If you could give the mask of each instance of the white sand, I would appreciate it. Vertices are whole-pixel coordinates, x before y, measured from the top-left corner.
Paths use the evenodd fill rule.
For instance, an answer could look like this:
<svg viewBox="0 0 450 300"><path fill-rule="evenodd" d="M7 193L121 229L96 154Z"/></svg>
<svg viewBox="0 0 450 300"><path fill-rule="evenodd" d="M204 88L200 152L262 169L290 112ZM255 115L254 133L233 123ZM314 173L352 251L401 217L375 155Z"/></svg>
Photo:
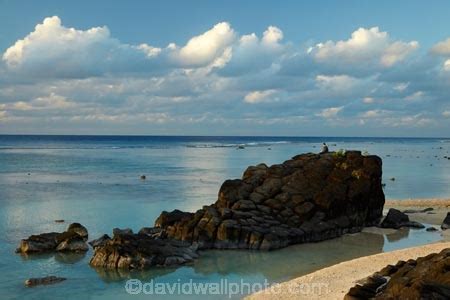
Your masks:
<svg viewBox="0 0 450 300"><path fill-rule="evenodd" d="M425 256L429 254L439 252L443 249L450 247L450 242L432 244L368 256L344 262L325 268L304 276L282 283L275 288L253 294L245 299L274 299L278 300L283 299L329 299L331 300L342 299L349 289L354 286L356 282L371 275L375 272L380 270L388 264L395 264L400 260L414 259Z"/></svg>

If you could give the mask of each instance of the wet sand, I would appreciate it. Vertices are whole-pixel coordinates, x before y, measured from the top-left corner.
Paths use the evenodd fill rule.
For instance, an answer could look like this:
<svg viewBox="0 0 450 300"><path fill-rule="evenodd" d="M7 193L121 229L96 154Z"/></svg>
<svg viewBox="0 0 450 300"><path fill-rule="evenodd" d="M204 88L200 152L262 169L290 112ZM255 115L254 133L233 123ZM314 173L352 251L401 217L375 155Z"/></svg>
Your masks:
<svg viewBox="0 0 450 300"><path fill-rule="evenodd" d="M355 283L381 269L389 264L394 264L401 260L413 259L433 253L450 247L450 230L441 232L443 242L371 255L343 262L294 279L280 284L276 288L263 291L250 295L245 299L342 299L348 291ZM430 207L434 209L430 212L419 212L409 213L410 220L433 225L440 230L440 226L445 217L450 210L450 199L409 199L405 200L387 200L384 209L384 215L391 208L395 208L402 211L409 210L420 210ZM383 229L370 227L362 230L366 232L381 233L381 231L386 234L398 231L393 229Z"/></svg>

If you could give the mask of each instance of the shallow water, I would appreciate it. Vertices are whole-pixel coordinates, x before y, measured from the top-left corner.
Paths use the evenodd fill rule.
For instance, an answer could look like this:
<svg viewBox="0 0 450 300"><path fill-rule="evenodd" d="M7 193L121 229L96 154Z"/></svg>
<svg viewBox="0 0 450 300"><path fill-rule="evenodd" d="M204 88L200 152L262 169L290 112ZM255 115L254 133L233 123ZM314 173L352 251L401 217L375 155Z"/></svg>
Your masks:
<svg viewBox="0 0 450 300"><path fill-rule="evenodd" d="M53 299L57 298L122 299L128 296L133 299L146 299L150 295L128 295L123 287L128 278L139 278L146 281L177 283L192 280L196 282L217 282L223 279L256 283L283 281L341 261L356 257L441 240L440 234L414 230L384 236L370 233L351 235L320 243L295 246L272 252L232 251L207 251L192 265L173 270L161 269L138 273L103 272L90 268L87 264L92 253L80 256L51 255L27 257L13 254L20 239L35 233L64 230L69 222L80 222L88 228L91 238L111 231L113 227L129 227L135 230L152 224L162 210L178 209L193 211L215 201L221 182L228 178L239 178L247 166L263 162L268 164L279 163L301 152L317 152L322 141L328 142L331 149L358 149L382 156L386 198L391 199L446 197L450 195L450 160L443 158L450 155L450 141L439 139L302 138L164 137L30 137L0 136L0 225L3 231L0 241L0 285L0 299ZM22 282L29 277L40 277L47 275L67 276L68 281L51 286L25 289ZM66 219L66 224L53 223L55 219ZM138 178L141 174L148 176L144 182ZM237 150L237 145L245 145L245 149ZM215 298L228 298L224 295Z"/></svg>

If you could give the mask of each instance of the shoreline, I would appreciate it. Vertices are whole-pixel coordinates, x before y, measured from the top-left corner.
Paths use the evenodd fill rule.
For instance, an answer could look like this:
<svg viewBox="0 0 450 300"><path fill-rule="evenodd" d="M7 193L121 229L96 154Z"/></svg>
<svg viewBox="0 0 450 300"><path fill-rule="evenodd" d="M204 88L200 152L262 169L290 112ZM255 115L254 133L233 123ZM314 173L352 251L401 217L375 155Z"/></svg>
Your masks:
<svg viewBox="0 0 450 300"><path fill-rule="evenodd" d="M279 284L276 289L265 291L261 291L247 296L245 299L274 299L278 300L283 299L342 299L349 290L352 287L359 281L367 277L380 270L389 264L394 264L401 260L415 259L419 257L438 252L445 248L450 248L450 229L448 233L443 234L443 241L422 246L402 249L388 252L384 252L342 262L287 281ZM447 214L450 210L450 199L443 199L435 198L421 199L386 200L383 214L385 215L390 208L396 208L400 210L420 210L430 207L434 209L430 212L416 212L407 214L411 220L423 223L431 224L439 227Z"/></svg>
<svg viewBox="0 0 450 300"><path fill-rule="evenodd" d="M328 300L342 299L349 290L352 287L359 281L367 277L380 270L389 264L395 264L400 260L414 259L425 256L432 253L436 253L446 248L450 248L450 242L441 242L437 243L387 252L363 257L343 262L288 281L280 284L276 289L265 291L261 291L246 297L245 299L274 299L278 300L283 299L330 299Z"/></svg>

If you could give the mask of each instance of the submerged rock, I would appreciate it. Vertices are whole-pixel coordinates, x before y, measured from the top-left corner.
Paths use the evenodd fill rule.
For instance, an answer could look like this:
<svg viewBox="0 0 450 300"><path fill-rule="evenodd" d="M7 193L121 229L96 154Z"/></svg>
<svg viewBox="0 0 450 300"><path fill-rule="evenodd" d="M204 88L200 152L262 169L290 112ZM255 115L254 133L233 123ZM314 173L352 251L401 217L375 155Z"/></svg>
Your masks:
<svg viewBox="0 0 450 300"><path fill-rule="evenodd" d="M253 249L270 250L285 247L291 244L319 241L336 237L346 233L360 231L362 227L378 224L381 217L385 199L381 184L382 162L380 158L372 155L364 156L358 151L349 151L338 156L334 153L320 154L307 154L299 155L278 165L268 166L264 164L248 167L241 179L227 180L222 184L216 202L193 213L189 213L176 210L172 212L163 212L155 222L155 226L160 227L166 232L168 237L190 243L197 243L201 249L213 248L226 249Z"/></svg>
<svg viewBox="0 0 450 300"><path fill-rule="evenodd" d="M56 283L67 280L65 278L53 276L46 276L48 277L36 278L31 278L26 280L25 282L25 286L30 287L32 287L40 285L47 285Z"/></svg>
<svg viewBox="0 0 450 300"><path fill-rule="evenodd" d="M387 216L386 216L383 220L380 225L380 227L385 228L391 228L398 229L402 227L420 228L424 228L426 227L422 224L414 221L409 221L409 216L402 212L396 209L393 208L389 209Z"/></svg>
<svg viewBox="0 0 450 300"><path fill-rule="evenodd" d="M171 266L183 264L193 261L198 256L196 246L184 242L167 239L157 239L146 234L122 234L113 235L113 239L105 241L103 245L95 247L94 254L90 261L90 266L111 269L142 269L157 266Z"/></svg>
<svg viewBox="0 0 450 300"><path fill-rule="evenodd" d="M417 260L399 261L395 266L389 265L362 282L351 288L344 299L348 300L367 299L450 299L450 279L449 275L450 257L450 247L438 253L431 254L427 256L418 258Z"/></svg>
<svg viewBox="0 0 450 300"><path fill-rule="evenodd" d="M53 232L30 236L26 239L22 239L16 251L18 253L39 253L55 251L70 251L79 252L88 250L88 246L85 244L88 237L88 232L85 227L78 223L69 224L68 230L62 233Z"/></svg>
<svg viewBox="0 0 450 300"><path fill-rule="evenodd" d="M434 210L433 208L429 207L430 208L426 208L421 210L408 209L403 211L403 213L409 214L418 213L423 213L430 212Z"/></svg>

